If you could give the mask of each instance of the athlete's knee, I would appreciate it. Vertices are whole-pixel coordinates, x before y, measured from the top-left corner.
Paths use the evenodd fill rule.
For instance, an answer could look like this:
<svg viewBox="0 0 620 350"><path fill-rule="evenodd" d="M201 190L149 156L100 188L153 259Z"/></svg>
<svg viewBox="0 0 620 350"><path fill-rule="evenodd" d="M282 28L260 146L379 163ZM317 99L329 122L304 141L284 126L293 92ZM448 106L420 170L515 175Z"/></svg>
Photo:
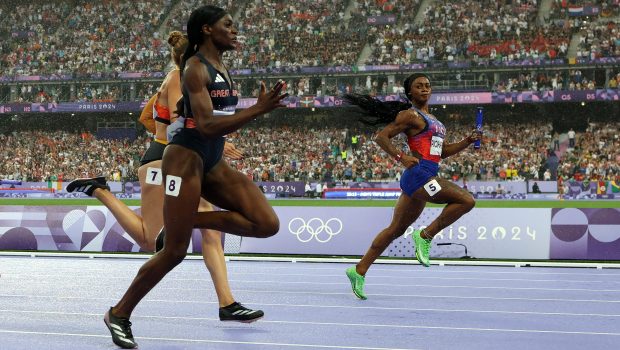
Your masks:
<svg viewBox="0 0 620 350"><path fill-rule="evenodd" d="M471 211L475 206L476 202L474 198L469 194L465 195L464 195L462 199L462 204L466 211L467 212Z"/></svg>
<svg viewBox="0 0 620 350"><path fill-rule="evenodd" d="M160 253L166 256L168 262L173 266L180 264L185 258L187 254L187 248L172 246L166 246L166 244Z"/></svg>
<svg viewBox="0 0 620 350"><path fill-rule="evenodd" d="M257 237L264 238L270 237L276 234L279 230L280 225L278 217L275 215L269 215L264 218L257 223L256 232Z"/></svg>

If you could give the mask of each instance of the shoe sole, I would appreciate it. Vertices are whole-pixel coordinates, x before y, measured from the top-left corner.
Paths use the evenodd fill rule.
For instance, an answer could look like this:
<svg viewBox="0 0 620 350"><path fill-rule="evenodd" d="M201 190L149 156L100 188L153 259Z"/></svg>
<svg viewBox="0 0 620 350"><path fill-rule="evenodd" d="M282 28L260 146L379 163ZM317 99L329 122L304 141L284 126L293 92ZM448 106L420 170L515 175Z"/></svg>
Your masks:
<svg viewBox="0 0 620 350"><path fill-rule="evenodd" d="M430 267L430 263L428 264L423 263L419 257L417 250L416 248L415 255L415 256L418 262L425 267Z"/></svg>
<svg viewBox="0 0 620 350"><path fill-rule="evenodd" d="M245 323L247 324L255 322L265 317L263 316L253 319L249 320L236 320L232 319L228 320L222 320L220 319L221 322L230 322Z"/></svg>

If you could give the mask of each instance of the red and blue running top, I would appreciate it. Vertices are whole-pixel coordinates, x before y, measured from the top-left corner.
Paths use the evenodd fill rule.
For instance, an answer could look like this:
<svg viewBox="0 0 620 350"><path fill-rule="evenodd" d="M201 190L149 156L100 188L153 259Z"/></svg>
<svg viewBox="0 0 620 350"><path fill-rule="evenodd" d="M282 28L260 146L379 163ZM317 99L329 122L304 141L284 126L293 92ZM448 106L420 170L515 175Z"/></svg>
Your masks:
<svg viewBox="0 0 620 350"><path fill-rule="evenodd" d="M408 143L410 150L419 153L422 157L422 159L431 161L437 163L441 161L442 148L446 132L446 128L441 122L418 109L414 107L411 108L423 117L426 123L426 127L417 135L408 137Z"/></svg>

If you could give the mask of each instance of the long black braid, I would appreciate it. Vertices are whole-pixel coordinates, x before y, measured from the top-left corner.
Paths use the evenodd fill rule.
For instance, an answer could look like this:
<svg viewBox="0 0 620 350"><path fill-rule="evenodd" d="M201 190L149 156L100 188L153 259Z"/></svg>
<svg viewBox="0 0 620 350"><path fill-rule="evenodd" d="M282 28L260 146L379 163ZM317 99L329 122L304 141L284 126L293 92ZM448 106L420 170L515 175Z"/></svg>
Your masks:
<svg viewBox="0 0 620 350"><path fill-rule="evenodd" d="M410 102L392 101L388 101L382 102L368 95L358 94L345 94L344 99L353 105L360 107L362 111L359 119L363 124L372 125L388 124L394 121L399 112L409 109L413 106ZM430 80L426 74L420 73L414 73L408 77L403 83L406 97L410 101L412 100L411 91L411 85L417 78L424 77Z"/></svg>

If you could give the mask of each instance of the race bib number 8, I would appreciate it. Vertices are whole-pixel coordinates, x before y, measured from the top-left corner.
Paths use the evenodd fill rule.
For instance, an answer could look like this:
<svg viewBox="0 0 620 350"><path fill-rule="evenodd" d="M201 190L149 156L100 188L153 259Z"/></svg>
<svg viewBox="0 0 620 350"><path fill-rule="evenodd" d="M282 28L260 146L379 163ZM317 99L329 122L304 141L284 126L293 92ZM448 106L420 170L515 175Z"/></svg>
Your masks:
<svg viewBox="0 0 620 350"><path fill-rule="evenodd" d="M426 184L425 186L424 184L424 188L428 194L432 197L436 194L442 189L438 182L434 179Z"/></svg>
<svg viewBox="0 0 620 350"><path fill-rule="evenodd" d="M430 155L439 155L439 157L442 153L442 148L444 139L442 138L437 136L433 136L431 140Z"/></svg>
<svg viewBox="0 0 620 350"><path fill-rule="evenodd" d="M161 185L162 183L162 173L160 168L149 167L148 169L147 167L146 180L145 182L148 184L155 185Z"/></svg>
<svg viewBox="0 0 620 350"><path fill-rule="evenodd" d="M171 196L178 197L181 187L182 182L182 178L176 176L168 175L166 178L165 190L165 194Z"/></svg>

